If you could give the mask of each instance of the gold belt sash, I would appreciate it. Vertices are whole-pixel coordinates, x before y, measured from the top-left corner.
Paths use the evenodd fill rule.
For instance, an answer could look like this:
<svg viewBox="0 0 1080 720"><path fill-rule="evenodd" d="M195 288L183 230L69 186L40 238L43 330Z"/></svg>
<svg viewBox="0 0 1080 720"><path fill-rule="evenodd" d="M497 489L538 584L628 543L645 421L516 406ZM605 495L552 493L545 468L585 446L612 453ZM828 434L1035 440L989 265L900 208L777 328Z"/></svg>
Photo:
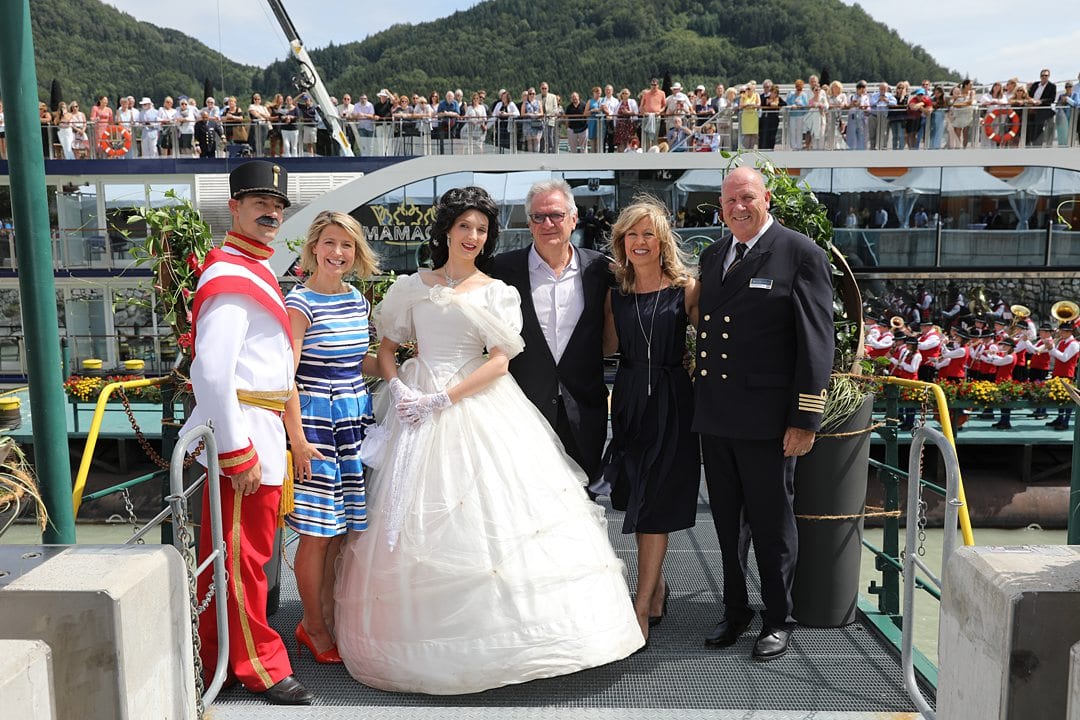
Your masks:
<svg viewBox="0 0 1080 720"><path fill-rule="evenodd" d="M292 390L276 390L264 391L237 389L236 394L240 403L280 413L285 412L285 403L292 394Z"/></svg>

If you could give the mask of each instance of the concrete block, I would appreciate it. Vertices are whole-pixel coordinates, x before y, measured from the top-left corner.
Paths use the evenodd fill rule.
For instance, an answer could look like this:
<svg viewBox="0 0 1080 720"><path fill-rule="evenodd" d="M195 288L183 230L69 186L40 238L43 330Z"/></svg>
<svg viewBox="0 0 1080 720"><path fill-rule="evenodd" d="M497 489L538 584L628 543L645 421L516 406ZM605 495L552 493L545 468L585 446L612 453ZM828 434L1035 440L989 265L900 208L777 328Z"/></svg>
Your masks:
<svg viewBox="0 0 1080 720"><path fill-rule="evenodd" d="M1024 546L1020 547L965 547L957 550L945 568L939 627L939 676L937 715L950 720L1012 720L1065 717L1068 692L1070 649L1080 638L1080 613L1075 612L1080 600L1080 546Z"/></svg>
<svg viewBox="0 0 1080 720"><path fill-rule="evenodd" d="M56 713L53 695L53 682L51 653L48 645L40 641L0 640L0 697L3 701L5 715L22 720L56 720Z"/></svg>
<svg viewBox="0 0 1080 720"><path fill-rule="evenodd" d="M52 652L56 715L59 720L194 720L196 711L189 604L185 565L180 555L170 546L30 546L0 545L0 639L40 640L48 644Z"/></svg>

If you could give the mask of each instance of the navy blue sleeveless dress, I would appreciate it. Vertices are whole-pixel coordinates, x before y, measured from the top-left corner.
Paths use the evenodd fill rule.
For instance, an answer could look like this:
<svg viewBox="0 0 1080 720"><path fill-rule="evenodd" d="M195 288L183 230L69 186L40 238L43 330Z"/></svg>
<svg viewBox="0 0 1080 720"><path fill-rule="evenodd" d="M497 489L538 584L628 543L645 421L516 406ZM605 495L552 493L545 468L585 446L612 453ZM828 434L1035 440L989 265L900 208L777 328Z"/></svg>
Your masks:
<svg viewBox="0 0 1080 720"><path fill-rule="evenodd" d="M654 293L624 295L616 289L612 293L612 309L619 338L620 363L613 388L611 417L612 437L605 454L605 480L610 483L612 507L625 512L622 533L667 533L692 527L695 523L701 468L698 436L690 431L693 414L693 390L685 365L687 320L683 287L668 287Z"/></svg>

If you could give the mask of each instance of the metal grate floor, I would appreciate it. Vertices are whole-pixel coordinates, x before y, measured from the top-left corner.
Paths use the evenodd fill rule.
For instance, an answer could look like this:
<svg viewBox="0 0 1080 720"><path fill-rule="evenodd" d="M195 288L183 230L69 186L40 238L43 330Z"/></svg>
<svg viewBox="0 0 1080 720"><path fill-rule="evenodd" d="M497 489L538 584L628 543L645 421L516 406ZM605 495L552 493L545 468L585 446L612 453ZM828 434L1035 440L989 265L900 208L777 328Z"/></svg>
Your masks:
<svg viewBox="0 0 1080 720"><path fill-rule="evenodd" d="M761 619L732 648L706 649L702 640L720 616L721 563L711 515L702 495L695 528L672 535L664 572L672 588L667 618L651 632L649 648L622 661L570 675L461 696L435 696L390 693L369 688L353 680L342 666L318 666L306 652L297 660L294 645L290 650L296 675L316 696L316 708L268 708L260 698L237 686L221 694L208 718L306 718L355 717L355 707L365 707L365 717L430 718L465 712L480 717L528 717L560 707L559 716L633 718L627 710L649 708L648 718L675 717L667 711L679 709L679 717L740 718L861 718L870 716L917 717L903 688L899 660L860 622L838 629L796 628L788 655L764 664L751 661L750 653ZM282 567L281 607L271 621L289 643L302 612L290 569ZM634 537L621 535L621 514L608 508L609 532L614 548L632 571L635 564ZM756 577L751 577L751 602L760 605Z"/></svg>

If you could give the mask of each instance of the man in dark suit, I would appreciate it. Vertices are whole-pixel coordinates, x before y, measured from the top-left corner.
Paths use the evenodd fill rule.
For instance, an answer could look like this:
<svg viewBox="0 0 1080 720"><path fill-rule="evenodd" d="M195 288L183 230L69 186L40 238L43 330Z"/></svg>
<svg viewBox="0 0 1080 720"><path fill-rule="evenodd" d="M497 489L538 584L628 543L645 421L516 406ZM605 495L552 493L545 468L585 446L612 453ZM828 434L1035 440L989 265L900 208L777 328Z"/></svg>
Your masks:
<svg viewBox="0 0 1080 720"><path fill-rule="evenodd" d="M1037 146L1039 138L1047 124L1054 114L1052 106L1057 99L1056 84L1050 81L1050 70L1045 68L1040 73L1040 80L1029 85L1029 96L1037 102L1037 107L1028 111L1029 116L1027 120L1026 146ZM1047 141L1049 145L1049 134Z"/></svg>
<svg viewBox="0 0 1080 720"><path fill-rule="evenodd" d="M759 172L741 167L724 178L720 205L731 235L707 248L700 257L701 295L696 364L694 432L700 432L709 499L722 552L725 616L705 641L711 646L733 645L752 621L745 576L747 529L752 536L761 582L763 627L753 648L753 660L767 660L785 654L793 625L791 591L797 551L796 525L793 510L793 476L796 459L810 450L821 421L834 350L831 275L827 254L806 237L781 226L768 214L770 195Z"/></svg>
<svg viewBox="0 0 1080 720"><path fill-rule="evenodd" d="M599 252L572 246L569 239L577 223L577 209L570 186L563 179L536 183L527 194L525 205L534 242L530 247L495 256L490 274L517 288L521 296L525 350L510 362L510 373L555 430L570 457L580 465L591 482L598 478L607 427L607 389L604 379L602 341L606 295L612 282L608 259Z"/></svg>

